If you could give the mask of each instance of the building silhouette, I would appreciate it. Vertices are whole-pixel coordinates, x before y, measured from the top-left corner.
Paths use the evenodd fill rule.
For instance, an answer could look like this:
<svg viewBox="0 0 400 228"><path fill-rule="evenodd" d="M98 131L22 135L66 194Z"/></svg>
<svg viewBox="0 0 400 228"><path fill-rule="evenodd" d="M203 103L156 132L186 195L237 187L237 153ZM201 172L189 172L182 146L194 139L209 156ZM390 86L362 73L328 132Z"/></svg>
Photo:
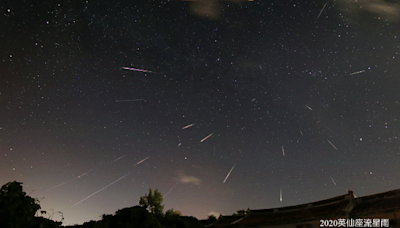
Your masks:
<svg viewBox="0 0 400 228"><path fill-rule="evenodd" d="M251 227L264 228L308 228L331 227L400 227L400 189L362 197L357 197L353 191L348 191L347 194L328 199L310 203L287 207L257 210L248 210L245 215L222 216L214 223L207 226L207 228L227 227L232 228L247 228Z"/></svg>

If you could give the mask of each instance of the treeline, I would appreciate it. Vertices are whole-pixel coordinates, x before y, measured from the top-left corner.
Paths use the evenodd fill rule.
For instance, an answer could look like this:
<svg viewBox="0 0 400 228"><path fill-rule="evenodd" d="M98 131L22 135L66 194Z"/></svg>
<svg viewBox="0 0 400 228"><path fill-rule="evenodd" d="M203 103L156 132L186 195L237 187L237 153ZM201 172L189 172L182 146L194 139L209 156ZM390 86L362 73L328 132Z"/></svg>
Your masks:
<svg viewBox="0 0 400 228"><path fill-rule="evenodd" d="M153 191L150 189L148 194L140 198L139 205L134 207L126 208L116 211L114 215L102 215L100 221L89 221L81 225L65 226L66 227L93 228L129 228L133 227L138 228L202 228L216 221L215 217L211 216L206 220L199 220L190 216L182 216L180 212L170 209L163 213L164 206L162 204L163 198L161 194L158 190ZM22 188L22 183L14 181L3 185L0 191L0 228L62 228L62 221L55 221L38 216L40 212L41 215L48 213L40 209L39 200L26 195Z"/></svg>
<svg viewBox="0 0 400 228"><path fill-rule="evenodd" d="M171 214L159 215L153 214L147 211L144 207L140 206L133 206L135 207L121 209L116 212L115 215L103 215L101 221L94 221L86 222L82 225L69 226L69 227L86 228L109 228L113 227L118 228L130 228L134 227L143 228L204 228L206 224L210 224L213 219L205 220L200 221L193 217L183 216L178 215L180 214ZM215 222L216 220L214 216Z"/></svg>
<svg viewBox="0 0 400 228"><path fill-rule="evenodd" d="M133 227L144 228L203 228L217 219L211 215L208 220L202 220L200 221L193 217L181 216L181 212L170 209L163 213L164 206L162 205L163 197L157 189L153 192L150 188L149 193L144 196L140 197L139 206L135 206L130 208L126 208L119 210L113 215L102 215L102 219L99 221L94 221L86 222L82 225L69 226L69 227L90 228L129 228Z"/></svg>
<svg viewBox="0 0 400 228"><path fill-rule="evenodd" d="M38 200L26 195L22 188L22 183L14 181L15 182L10 182L2 186L0 190L0 228L56 228L61 227L62 222L58 222L48 219L41 217L34 216L39 214L44 215L48 212L41 210Z"/></svg>

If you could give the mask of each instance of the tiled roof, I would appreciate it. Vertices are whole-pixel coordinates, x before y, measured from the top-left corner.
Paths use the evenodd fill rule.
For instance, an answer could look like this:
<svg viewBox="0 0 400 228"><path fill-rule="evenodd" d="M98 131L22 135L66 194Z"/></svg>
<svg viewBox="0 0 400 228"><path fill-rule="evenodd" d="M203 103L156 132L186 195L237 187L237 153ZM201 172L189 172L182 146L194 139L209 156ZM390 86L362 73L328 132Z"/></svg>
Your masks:
<svg viewBox="0 0 400 228"><path fill-rule="evenodd" d="M292 224L323 219L345 218L349 215L359 217L375 214L379 212L386 212L395 210L400 211L400 189L392 191L356 198L354 192L350 191L345 195L335 197L311 203L279 208L256 210L249 210L246 216L221 216L218 221L208 226L209 228L218 227L248 227L257 226L265 224L271 225Z"/></svg>
<svg viewBox="0 0 400 228"><path fill-rule="evenodd" d="M350 203L350 198L341 197L336 197L334 201L328 200L323 204L319 202L316 206L312 203L308 204L304 204L293 207L288 207L266 210L251 210L245 218L239 220L232 223L238 226L253 226L263 224L285 224L306 221L313 220L326 219L336 217L346 217L347 213L346 209Z"/></svg>
<svg viewBox="0 0 400 228"><path fill-rule="evenodd" d="M230 226L232 222L236 221L244 217L244 215L235 215L231 216L220 216L218 220L215 222L205 227L209 228L226 227Z"/></svg>
<svg viewBox="0 0 400 228"><path fill-rule="evenodd" d="M351 214L360 215L358 216L388 211L397 209L398 211L400 208L400 190L395 190L391 191L378 194L357 198L355 201L355 206L353 210L352 209Z"/></svg>

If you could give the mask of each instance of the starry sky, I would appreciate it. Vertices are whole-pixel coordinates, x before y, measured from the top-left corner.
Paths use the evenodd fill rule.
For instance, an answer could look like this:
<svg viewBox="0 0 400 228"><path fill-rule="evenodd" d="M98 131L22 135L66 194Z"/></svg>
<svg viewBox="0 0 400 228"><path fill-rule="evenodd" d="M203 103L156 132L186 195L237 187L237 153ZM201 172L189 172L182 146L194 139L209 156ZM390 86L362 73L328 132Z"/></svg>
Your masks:
<svg viewBox="0 0 400 228"><path fill-rule="evenodd" d="M149 1L143 4L132 1L25 1L8 1L1 5L0 98L0 185L16 180L23 183L24 191L32 197L39 199L42 209L47 210L54 220L60 221L62 211L65 225L100 219L101 214L113 214L116 210L137 205L141 196L156 188L164 195L165 210L172 208L203 220L209 213L229 215L240 209L264 209L307 203L345 194L349 189L362 196L400 188L399 174L400 145L399 140L400 86L400 6L398 2L381 0L279 1L252 2L242 1L216 1L180 2Z"/></svg>

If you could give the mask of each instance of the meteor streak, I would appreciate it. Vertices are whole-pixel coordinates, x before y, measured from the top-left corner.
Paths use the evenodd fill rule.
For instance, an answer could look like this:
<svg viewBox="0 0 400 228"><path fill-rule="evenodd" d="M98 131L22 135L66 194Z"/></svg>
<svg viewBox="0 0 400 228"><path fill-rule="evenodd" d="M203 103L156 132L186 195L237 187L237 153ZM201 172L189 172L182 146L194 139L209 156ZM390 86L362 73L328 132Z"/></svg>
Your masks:
<svg viewBox="0 0 400 228"><path fill-rule="evenodd" d="M332 181L335 186L336 184L332 177L330 175L330 178Z"/></svg>
<svg viewBox="0 0 400 228"><path fill-rule="evenodd" d="M71 207L73 207L79 204L89 198L103 190L117 182L122 179L129 175L132 172L129 172L129 173L123 176L115 181L99 190L83 199L80 201L76 203Z"/></svg>
<svg viewBox="0 0 400 228"><path fill-rule="evenodd" d="M124 155L112 161L113 162L117 161L117 160L121 159L127 155Z"/></svg>
<svg viewBox="0 0 400 228"><path fill-rule="evenodd" d="M77 178L81 178L80 177L89 173L93 171L94 169L91 170L85 173L78 176Z"/></svg>
<svg viewBox="0 0 400 228"><path fill-rule="evenodd" d="M283 156L285 156L285 153L283 145L282 148Z"/></svg>
<svg viewBox="0 0 400 228"><path fill-rule="evenodd" d="M337 147L332 143L328 140L327 140L331 145L331 146L337 150Z"/></svg>
<svg viewBox="0 0 400 228"><path fill-rule="evenodd" d="M354 72L348 75L353 75L365 72L365 70L361 70L361 71Z"/></svg>
<svg viewBox="0 0 400 228"><path fill-rule="evenodd" d="M186 126L181 129L186 129L195 125L197 123L193 123L191 124Z"/></svg>
<svg viewBox="0 0 400 228"><path fill-rule="evenodd" d="M307 105L304 106L306 107L310 110L312 111L312 108Z"/></svg>
<svg viewBox="0 0 400 228"><path fill-rule="evenodd" d="M66 182L64 182L49 189L44 192L46 192L61 186L66 184L72 181L73 180L75 180L75 178Z"/></svg>
<svg viewBox="0 0 400 228"><path fill-rule="evenodd" d="M75 178L70 180L66 182L64 182L60 184L50 188L51 189L46 190L45 192L46 192L59 187L66 184L71 182L72 181L81 177L84 175L88 174L89 173L95 169L93 169L80 175Z"/></svg>
<svg viewBox="0 0 400 228"><path fill-rule="evenodd" d="M140 69L129 67L120 67L123 69L128 70L141 72L145 72L146 74L146 72L153 73L153 72L148 70Z"/></svg>
<svg viewBox="0 0 400 228"><path fill-rule="evenodd" d="M163 197L165 198L177 185L177 182Z"/></svg>
<svg viewBox="0 0 400 228"><path fill-rule="evenodd" d="M211 133L211 134L202 139L200 142L203 142L213 135L215 133Z"/></svg>
<svg viewBox="0 0 400 228"><path fill-rule="evenodd" d="M282 187L280 190L280 201L284 200L282 198Z"/></svg>
<svg viewBox="0 0 400 228"><path fill-rule="evenodd" d="M115 102L128 102L141 101L145 99L132 99L130 100L115 100Z"/></svg>
<svg viewBox="0 0 400 228"><path fill-rule="evenodd" d="M146 157L146 158L142 160L135 164L135 166L143 162L149 158L150 157Z"/></svg>
<svg viewBox="0 0 400 228"><path fill-rule="evenodd" d="M233 170L236 164L236 162L229 172L223 182L224 184L228 178Z"/></svg>
<svg viewBox="0 0 400 228"><path fill-rule="evenodd" d="M316 19L316 22L322 13L328 2L326 2L325 5L324 5Z"/></svg>

